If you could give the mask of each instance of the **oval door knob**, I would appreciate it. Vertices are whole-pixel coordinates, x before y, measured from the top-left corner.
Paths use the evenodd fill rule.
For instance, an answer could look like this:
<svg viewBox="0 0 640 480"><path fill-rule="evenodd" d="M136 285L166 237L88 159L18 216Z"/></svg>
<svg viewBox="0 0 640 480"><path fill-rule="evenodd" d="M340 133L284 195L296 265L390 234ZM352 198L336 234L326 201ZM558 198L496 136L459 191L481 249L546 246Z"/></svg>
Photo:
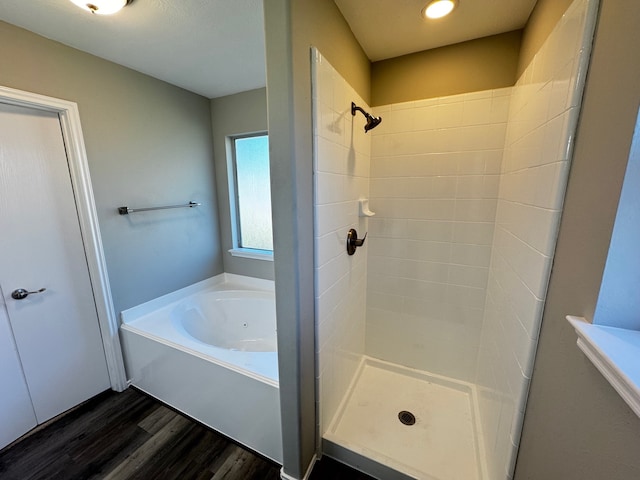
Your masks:
<svg viewBox="0 0 640 480"><path fill-rule="evenodd" d="M25 298L30 294L42 293L42 292L46 291L46 288L42 288L36 291L28 291L25 289L20 288L15 290L10 294L13 299L20 300Z"/></svg>

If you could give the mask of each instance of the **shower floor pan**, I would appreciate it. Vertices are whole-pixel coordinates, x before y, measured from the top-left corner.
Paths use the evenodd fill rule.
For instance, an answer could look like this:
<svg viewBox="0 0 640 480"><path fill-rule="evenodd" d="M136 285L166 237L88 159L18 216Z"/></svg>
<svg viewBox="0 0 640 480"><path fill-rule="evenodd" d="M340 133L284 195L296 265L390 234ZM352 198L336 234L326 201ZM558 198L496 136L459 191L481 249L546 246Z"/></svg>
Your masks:
<svg viewBox="0 0 640 480"><path fill-rule="evenodd" d="M327 455L343 461L373 476L388 479L461 480L487 480L484 465L484 452L479 431L475 385L369 358L365 358L349 390L323 439L323 450ZM398 417L405 410L415 417L414 425L405 425ZM403 418L410 423L411 417L404 413Z"/></svg>

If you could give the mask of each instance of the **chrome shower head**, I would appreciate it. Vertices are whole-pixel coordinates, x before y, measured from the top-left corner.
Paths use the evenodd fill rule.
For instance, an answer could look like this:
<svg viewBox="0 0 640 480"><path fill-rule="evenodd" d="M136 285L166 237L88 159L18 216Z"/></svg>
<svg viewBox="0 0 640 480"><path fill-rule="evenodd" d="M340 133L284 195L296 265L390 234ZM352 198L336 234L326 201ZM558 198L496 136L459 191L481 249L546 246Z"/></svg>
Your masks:
<svg viewBox="0 0 640 480"><path fill-rule="evenodd" d="M351 110L352 116L356 116L356 111L360 111L366 118L367 122L364 128L365 133L379 125L382 121L382 117L377 117L373 116L359 107L353 102L352 102L351 106Z"/></svg>

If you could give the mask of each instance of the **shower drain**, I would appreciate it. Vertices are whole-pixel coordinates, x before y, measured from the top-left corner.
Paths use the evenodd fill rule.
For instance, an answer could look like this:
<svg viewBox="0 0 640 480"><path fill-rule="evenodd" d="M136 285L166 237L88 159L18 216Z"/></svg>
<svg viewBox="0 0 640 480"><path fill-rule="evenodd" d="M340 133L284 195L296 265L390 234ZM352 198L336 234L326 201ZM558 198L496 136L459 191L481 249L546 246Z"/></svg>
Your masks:
<svg viewBox="0 0 640 480"><path fill-rule="evenodd" d="M408 411L400 411L398 415L398 417L401 423L405 425L414 425L416 421L415 415Z"/></svg>

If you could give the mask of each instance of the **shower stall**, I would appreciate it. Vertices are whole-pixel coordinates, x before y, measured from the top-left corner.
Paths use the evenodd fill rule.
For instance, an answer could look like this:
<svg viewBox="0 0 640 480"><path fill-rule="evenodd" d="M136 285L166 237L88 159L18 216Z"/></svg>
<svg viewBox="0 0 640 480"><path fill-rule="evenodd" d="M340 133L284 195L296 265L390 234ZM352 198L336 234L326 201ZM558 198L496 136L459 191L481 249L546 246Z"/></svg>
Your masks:
<svg viewBox="0 0 640 480"><path fill-rule="evenodd" d="M371 108L317 50L313 50L315 283L319 442L322 452L380 478L409 478L451 480L496 480L512 478L564 194L597 11L596 0L575 0L514 86ZM347 234L353 228L365 242L350 256L347 251ZM352 104L366 116L357 115Z"/></svg>

